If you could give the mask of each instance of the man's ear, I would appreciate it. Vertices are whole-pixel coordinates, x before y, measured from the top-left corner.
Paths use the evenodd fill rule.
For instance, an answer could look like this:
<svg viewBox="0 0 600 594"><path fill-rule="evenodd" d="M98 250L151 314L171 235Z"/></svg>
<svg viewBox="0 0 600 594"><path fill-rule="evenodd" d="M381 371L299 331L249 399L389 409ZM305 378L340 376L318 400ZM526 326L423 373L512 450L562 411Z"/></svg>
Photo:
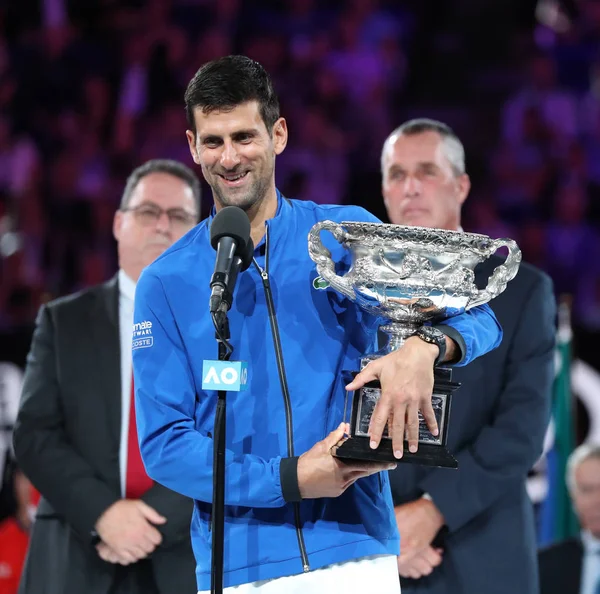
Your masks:
<svg viewBox="0 0 600 594"><path fill-rule="evenodd" d="M194 162L198 165L200 164L199 156L197 151L196 144L196 133L190 130L186 130L186 137L188 141L190 152Z"/></svg>
<svg viewBox="0 0 600 594"><path fill-rule="evenodd" d="M114 215L113 220L113 235L116 241L118 242L120 238L123 214L120 210L117 210Z"/></svg>
<svg viewBox="0 0 600 594"><path fill-rule="evenodd" d="M471 184L469 176L466 173L461 175L457 178L458 184L458 201L461 206L466 200L471 188Z"/></svg>
<svg viewBox="0 0 600 594"><path fill-rule="evenodd" d="M273 127L273 132L274 150L276 155L281 154L287 145L288 136L287 121L283 118L279 118L275 123Z"/></svg>

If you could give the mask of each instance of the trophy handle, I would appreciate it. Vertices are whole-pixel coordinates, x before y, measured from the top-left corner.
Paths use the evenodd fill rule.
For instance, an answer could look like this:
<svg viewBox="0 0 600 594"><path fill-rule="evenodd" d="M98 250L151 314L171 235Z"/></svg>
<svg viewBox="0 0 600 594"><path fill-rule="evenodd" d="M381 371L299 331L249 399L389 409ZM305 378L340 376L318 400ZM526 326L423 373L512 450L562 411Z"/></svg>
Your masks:
<svg viewBox="0 0 600 594"><path fill-rule="evenodd" d="M334 237L339 243L343 243L348 235L342 226L332 221L327 220L318 223L314 225L309 233L308 240L309 253L311 257L316 264L318 273L324 279L335 289L353 301L357 298L349 280L342 276L337 275L335 271L335 265L331 258L331 253L322 243L320 236L322 230L330 231Z"/></svg>
<svg viewBox="0 0 600 594"><path fill-rule="evenodd" d="M513 279L516 275L522 258L522 254L515 241L508 239L498 239L493 241L493 251L490 253L495 253L500 247L508 247L508 256L503 264L497 266L488 281L486 288L478 291L466 307L467 310L488 302L504 291L508 282Z"/></svg>

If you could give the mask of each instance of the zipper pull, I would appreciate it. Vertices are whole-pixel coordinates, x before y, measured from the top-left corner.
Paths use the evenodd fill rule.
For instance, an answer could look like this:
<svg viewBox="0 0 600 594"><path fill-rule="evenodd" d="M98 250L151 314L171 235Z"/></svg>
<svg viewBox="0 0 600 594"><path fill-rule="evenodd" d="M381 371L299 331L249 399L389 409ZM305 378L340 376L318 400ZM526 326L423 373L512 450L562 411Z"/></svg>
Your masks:
<svg viewBox="0 0 600 594"><path fill-rule="evenodd" d="M260 272L263 282L263 283L268 289L269 285L269 276L266 270L261 270L261 274Z"/></svg>

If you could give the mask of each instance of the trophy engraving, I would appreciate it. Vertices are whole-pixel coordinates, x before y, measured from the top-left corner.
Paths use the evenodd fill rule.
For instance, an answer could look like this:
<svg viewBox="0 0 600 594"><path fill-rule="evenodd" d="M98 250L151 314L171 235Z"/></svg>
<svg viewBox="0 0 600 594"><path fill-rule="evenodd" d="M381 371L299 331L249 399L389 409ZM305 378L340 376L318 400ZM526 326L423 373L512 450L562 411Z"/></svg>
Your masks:
<svg viewBox="0 0 600 594"><path fill-rule="evenodd" d="M398 349L421 326L454 316L489 301L504 291L508 282L517 274L522 254L512 239L493 239L485 235L438 229L377 223L323 221L313 226L308 237L309 254L315 263L319 276L333 288L376 317L382 331L388 338L387 344L377 351L364 354L360 361L360 370L372 360ZM419 443L417 452L411 454L406 446L404 456L398 461L393 456L391 440L386 429L377 450L370 449L368 431L371 416L380 394L379 382L371 382L347 397L345 420L350 423L350 434L334 448L333 455L351 460L394 461L457 468L457 461L446 448L452 394L459 386L452 378L452 370L447 367L435 367L432 403L439 427L439 436L432 436L419 412ZM320 233L328 230L339 243L351 252L352 265L344 276L337 275L330 251L323 246ZM475 283L474 268L503 247L508 249L507 259L496 267L485 288L479 289ZM344 373L346 382L352 381L353 373L349 371Z"/></svg>

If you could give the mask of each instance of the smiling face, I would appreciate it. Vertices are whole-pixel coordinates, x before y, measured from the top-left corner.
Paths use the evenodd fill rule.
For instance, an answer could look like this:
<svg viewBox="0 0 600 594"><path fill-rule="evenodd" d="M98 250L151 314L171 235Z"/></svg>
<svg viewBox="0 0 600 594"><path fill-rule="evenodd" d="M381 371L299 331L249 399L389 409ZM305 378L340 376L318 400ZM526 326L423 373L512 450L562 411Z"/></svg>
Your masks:
<svg viewBox="0 0 600 594"><path fill-rule="evenodd" d="M275 157L283 151L287 142L287 126L284 118L278 118L270 135L260 114L258 103L253 100L226 110L213 110L205 114L200 107L194 110L196 135L189 129L186 133L194 162L201 166L203 175L212 190L217 210L226 206L235 205L247 211L257 211L264 201L276 201L275 181L274 177Z"/></svg>
<svg viewBox="0 0 600 594"><path fill-rule="evenodd" d="M465 174L457 175L446 155L442 137L435 131L427 131L422 133L392 137L385 147L382 159L382 171L383 175L382 192L390 221L394 224L408 225L455 230L460 226L460 210L470 188L469 177Z"/></svg>

